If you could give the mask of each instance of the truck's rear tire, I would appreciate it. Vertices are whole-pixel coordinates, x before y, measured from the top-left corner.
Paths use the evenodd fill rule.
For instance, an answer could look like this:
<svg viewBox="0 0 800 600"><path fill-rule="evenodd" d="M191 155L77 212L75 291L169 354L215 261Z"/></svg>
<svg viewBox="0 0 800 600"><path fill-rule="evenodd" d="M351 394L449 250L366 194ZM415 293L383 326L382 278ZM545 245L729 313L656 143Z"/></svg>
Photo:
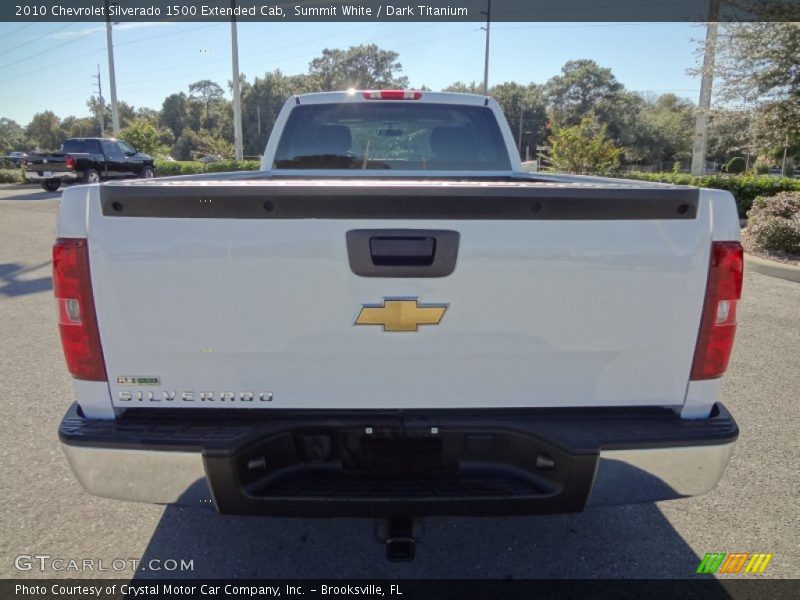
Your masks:
<svg viewBox="0 0 800 600"><path fill-rule="evenodd" d="M145 179L150 178L154 178L155 176L155 172L152 166L145 166L142 170L140 176L140 177Z"/></svg>
<svg viewBox="0 0 800 600"><path fill-rule="evenodd" d="M94 169L88 169L84 171L82 179L84 183L98 183L101 181L99 172Z"/></svg>
<svg viewBox="0 0 800 600"><path fill-rule="evenodd" d="M45 191L49 192L53 192L57 191L61 184L61 181L58 179L52 179L46 180L41 182L41 186Z"/></svg>

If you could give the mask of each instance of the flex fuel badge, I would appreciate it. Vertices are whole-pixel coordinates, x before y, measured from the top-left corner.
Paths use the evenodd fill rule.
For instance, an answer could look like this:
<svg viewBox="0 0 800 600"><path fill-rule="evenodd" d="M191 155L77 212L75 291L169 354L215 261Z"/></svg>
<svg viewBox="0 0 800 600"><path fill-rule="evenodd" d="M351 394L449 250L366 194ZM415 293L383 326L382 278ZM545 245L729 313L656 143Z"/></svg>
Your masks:
<svg viewBox="0 0 800 600"><path fill-rule="evenodd" d="M153 386L160 386L160 378L155 376L118 376L116 379L118 385L130 385Z"/></svg>

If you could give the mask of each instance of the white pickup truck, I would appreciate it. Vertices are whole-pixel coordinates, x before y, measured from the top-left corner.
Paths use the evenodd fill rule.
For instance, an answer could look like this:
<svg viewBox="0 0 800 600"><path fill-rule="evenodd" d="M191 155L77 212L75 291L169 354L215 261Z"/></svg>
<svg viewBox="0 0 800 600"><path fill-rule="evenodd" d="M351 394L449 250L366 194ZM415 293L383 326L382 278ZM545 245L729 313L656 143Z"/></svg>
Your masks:
<svg viewBox="0 0 800 600"><path fill-rule="evenodd" d="M396 533L412 517L447 514L474 515L576 512L589 505L650 501L701 494L713 488L721 477L738 436L737 424L716 398L733 344L743 271L737 211L728 192L609 179L524 173L500 107L482 96L412 91L353 91L292 96L282 110L266 147L261 171L80 186L64 190L53 258L60 333L76 397L59 430L67 460L87 492L105 497L161 503L212 501L221 513L297 516L366 516L391 518L388 539L396 557L413 548L413 537Z"/></svg>

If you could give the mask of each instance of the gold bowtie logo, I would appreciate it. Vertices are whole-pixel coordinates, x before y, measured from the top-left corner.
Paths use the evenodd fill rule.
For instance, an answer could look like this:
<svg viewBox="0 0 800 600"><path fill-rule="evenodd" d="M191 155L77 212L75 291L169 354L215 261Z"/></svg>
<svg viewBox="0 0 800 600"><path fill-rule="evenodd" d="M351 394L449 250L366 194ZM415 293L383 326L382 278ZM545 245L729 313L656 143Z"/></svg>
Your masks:
<svg viewBox="0 0 800 600"><path fill-rule="evenodd" d="M354 324L359 325L382 325L385 331L389 332L400 331L417 331L420 325L435 325L439 324L447 308L446 304L420 305L418 299L384 299L382 305L363 305Z"/></svg>

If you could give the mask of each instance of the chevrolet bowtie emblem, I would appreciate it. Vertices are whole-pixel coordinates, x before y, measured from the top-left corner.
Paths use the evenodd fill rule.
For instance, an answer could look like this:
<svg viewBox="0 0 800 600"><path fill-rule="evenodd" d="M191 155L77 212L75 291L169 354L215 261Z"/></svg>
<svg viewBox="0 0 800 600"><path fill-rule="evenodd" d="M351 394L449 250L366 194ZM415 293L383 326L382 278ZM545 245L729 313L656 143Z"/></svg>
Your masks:
<svg viewBox="0 0 800 600"><path fill-rule="evenodd" d="M363 305L354 324L359 325L382 325L385 331L389 332L402 331L417 331L420 325L435 325L439 324L447 308L445 304L420 305L418 299L390 299L384 298L383 305Z"/></svg>

